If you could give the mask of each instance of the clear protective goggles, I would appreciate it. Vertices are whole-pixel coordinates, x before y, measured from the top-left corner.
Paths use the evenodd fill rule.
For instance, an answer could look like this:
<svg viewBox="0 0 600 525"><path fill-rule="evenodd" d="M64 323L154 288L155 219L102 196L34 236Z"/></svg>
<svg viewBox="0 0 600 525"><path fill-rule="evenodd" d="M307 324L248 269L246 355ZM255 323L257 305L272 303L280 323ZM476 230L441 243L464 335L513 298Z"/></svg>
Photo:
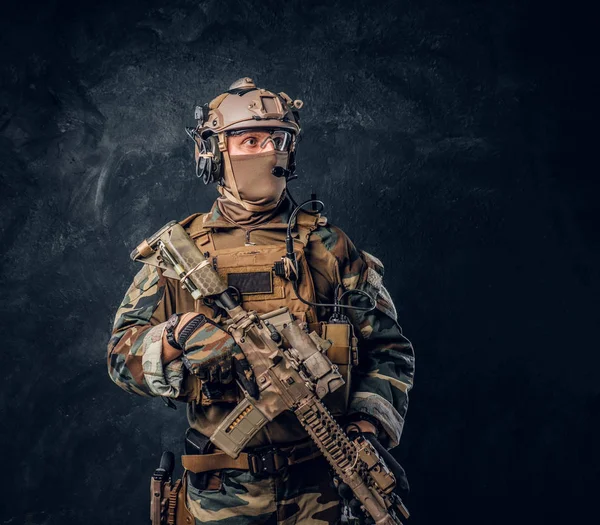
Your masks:
<svg viewBox="0 0 600 525"><path fill-rule="evenodd" d="M260 149L262 149L270 142L272 143L275 150L284 152L289 150L294 140L294 134L289 131L280 129L252 128L237 130L227 132L228 137L232 135L237 136L246 134L250 137L253 133L259 142Z"/></svg>

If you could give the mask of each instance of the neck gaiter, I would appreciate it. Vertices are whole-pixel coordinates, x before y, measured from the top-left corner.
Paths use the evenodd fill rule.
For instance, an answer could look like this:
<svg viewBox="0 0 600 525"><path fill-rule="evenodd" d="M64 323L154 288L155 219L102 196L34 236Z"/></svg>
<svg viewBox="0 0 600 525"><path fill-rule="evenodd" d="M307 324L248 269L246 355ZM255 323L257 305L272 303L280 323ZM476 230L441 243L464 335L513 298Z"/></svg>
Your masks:
<svg viewBox="0 0 600 525"><path fill-rule="evenodd" d="M283 198L286 185L286 177L277 177L272 174L273 168L277 166L287 169L288 157L288 152L270 151L251 155L230 155L231 170L226 166L224 172L224 186L218 188L223 197L218 200L220 210L227 217L239 225L257 224L270 219L273 215L272 211L279 205Z"/></svg>

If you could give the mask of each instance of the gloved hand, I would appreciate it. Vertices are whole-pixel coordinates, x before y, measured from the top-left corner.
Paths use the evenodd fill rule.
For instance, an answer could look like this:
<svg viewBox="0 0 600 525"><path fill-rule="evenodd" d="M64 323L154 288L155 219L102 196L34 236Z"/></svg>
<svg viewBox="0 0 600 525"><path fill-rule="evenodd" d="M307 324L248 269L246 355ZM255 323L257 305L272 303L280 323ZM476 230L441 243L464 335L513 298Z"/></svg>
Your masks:
<svg viewBox="0 0 600 525"><path fill-rule="evenodd" d="M405 496L409 490L409 486L405 471L397 461L378 441L377 436L380 432L375 420L362 414L355 414L356 419L348 424L344 429L351 441L361 435L370 442L381 457L387 466L392 472L396 480L396 486L394 489L395 496L400 502L400 496ZM361 503L354 495L350 487L338 479L337 486L338 494L343 501L345 506L349 508L353 516L362 524L368 525L375 522L371 518L365 515L361 509Z"/></svg>
<svg viewBox="0 0 600 525"><path fill-rule="evenodd" d="M183 352L182 359L185 366L191 373L199 377L202 381L202 388L205 395L211 399L222 396L221 385L228 385L237 378L245 390L254 398L258 398L258 388L251 368L241 349L230 335L211 320L201 314L193 313L187 313L177 317L173 316L169 321L172 327L172 338L169 337L169 328L167 328L167 338L171 346Z"/></svg>

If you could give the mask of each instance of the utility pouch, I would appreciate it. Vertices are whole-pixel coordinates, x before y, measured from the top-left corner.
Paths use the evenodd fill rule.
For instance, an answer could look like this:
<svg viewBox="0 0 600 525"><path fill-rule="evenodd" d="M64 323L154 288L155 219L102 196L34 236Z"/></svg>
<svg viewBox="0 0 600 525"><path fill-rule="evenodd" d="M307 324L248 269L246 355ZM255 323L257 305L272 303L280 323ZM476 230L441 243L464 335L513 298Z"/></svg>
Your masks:
<svg viewBox="0 0 600 525"><path fill-rule="evenodd" d="M333 364L337 365L339 372L345 382L344 388L340 388L327 396L324 401L334 416L339 416L345 414L347 410L351 384L351 375L352 367L358 365L357 339L354 335L353 328L349 323L322 323L322 338L331 341L332 345L327 351L327 356Z"/></svg>
<svg viewBox="0 0 600 525"><path fill-rule="evenodd" d="M210 439L193 428L188 428L185 435L185 445L184 447L186 455L202 455L212 453L214 446ZM203 472L199 473L187 472L190 484L199 491L206 490L212 472Z"/></svg>

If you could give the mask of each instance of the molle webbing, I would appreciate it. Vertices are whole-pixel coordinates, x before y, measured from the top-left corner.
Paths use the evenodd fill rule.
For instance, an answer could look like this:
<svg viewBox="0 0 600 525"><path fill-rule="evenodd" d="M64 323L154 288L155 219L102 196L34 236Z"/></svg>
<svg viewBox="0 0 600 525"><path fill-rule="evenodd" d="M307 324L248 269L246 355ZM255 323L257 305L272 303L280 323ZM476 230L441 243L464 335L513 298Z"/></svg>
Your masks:
<svg viewBox="0 0 600 525"><path fill-rule="evenodd" d="M296 216L297 239L303 246L307 246L310 236L315 229L321 224L326 224L326 218L319 215L312 215L301 210ZM211 234L211 228L203 226L204 220L208 214L196 213L179 222L187 231L191 238L195 240L201 239L200 244L203 245L207 244ZM198 220L201 215L203 220ZM254 228L258 230L263 228Z"/></svg>

